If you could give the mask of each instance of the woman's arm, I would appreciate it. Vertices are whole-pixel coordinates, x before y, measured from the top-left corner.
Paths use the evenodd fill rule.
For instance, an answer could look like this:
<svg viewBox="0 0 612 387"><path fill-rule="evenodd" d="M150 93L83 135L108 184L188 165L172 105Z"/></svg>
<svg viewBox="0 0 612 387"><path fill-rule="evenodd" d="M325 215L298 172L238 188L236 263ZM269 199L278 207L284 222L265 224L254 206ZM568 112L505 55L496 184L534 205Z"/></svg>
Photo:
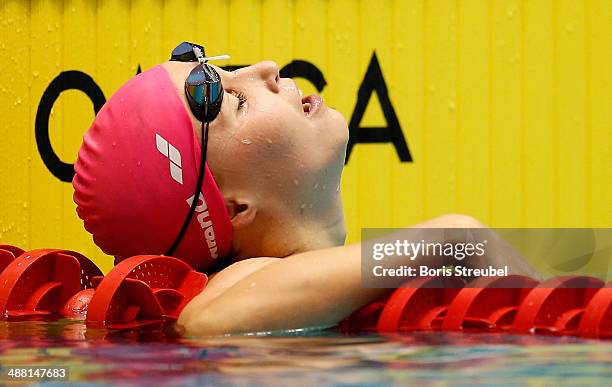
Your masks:
<svg viewBox="0 0 612 387"><path fill-rule="evenodd" d="M187 335L212 335L232 333L265 331L309 327L330 327L359 307L372 301L385 294L390 289L366 289L360 287L360 245L350 245L308 252L292 256L267 265L261 269L247 275L211 300L197 307L197 311L191 310L189 318L181 318L178 323L185 328ZM202 294L206 294L207 288Z"/></svg>
<svg viewBox="0 0 612 387"><path fill-rule="evenodd" d="M234 278L235 282L212 298L189 305L186 309L188 315L182 316L179 322L188 335L210 335L246 332L271 331L284 329L314 327L331 327L358 308L379 298L391 289L361 288L361 260L360 243L306 252L275 261L267 261L262 269L247 271L241 279ZM468 217L454 215L441 217L415 226L415 228L475 228L483 225ZM528 265L508 265L511 272L530 275L534 274ZM451 262L440 259L427 261L430 267L442 266ZM222 271L217 278L211 280L210 286L215 286L215 280L221 280ZM419 265L414 261L408 261L407 265Z"/></svg>

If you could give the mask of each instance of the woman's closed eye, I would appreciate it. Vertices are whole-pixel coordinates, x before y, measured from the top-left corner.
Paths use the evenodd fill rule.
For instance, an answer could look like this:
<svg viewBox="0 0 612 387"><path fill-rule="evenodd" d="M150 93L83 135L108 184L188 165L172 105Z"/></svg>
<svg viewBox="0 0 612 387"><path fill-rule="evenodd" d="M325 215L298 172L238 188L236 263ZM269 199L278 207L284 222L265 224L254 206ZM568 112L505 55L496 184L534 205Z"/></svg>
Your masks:
<svg viewBox="0 0 612 387"><path fill-rule="evenodd" d="M238 99L237 110L241 110L247 101L247 99L244 93L239 91L238 91L233 90L229 93Z"/></svg>

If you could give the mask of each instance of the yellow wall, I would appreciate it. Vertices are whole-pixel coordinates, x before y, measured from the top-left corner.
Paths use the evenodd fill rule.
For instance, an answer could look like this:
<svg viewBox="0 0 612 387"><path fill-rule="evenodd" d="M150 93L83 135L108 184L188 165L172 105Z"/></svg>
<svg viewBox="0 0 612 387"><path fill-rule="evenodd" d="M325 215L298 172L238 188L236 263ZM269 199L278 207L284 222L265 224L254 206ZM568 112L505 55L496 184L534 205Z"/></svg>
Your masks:
<svg viewBox="0 0 612 387"><path fill-rule="evenodd" d="M612 151L612 70L612 2L607 0L439 1L221 1L45 1L1 1L0 11L0 241L27 248L58 247L78 250L93 258L106 271L112 262L95 248L75 213L71 185L55 178L44 165L37 150L34 129L37 108L46 87L62 70L80 70L92 76L107 98L141 66L145 69L167 58L170 50L183 39L204 43L209 53L231 53L232 60L224 64L247 64L271 58L282 66L297 58L310 61L322 71L328 84L321 94L350 120L357 98L357 92L375 50L413 162L401 163L390 144L357 144L345 171L343 186L350 241L356 241L361 227L400 227L447 212L466 212L495 227L610 227L612 223ZM95 115L90 100L77 90L64 91L55 104L49 124L51 143L63 162L73 163L82 135ZM361 126L385 126L377 98L371 98ZM302 79L298 84L309 94L315 88Z"/></svg>

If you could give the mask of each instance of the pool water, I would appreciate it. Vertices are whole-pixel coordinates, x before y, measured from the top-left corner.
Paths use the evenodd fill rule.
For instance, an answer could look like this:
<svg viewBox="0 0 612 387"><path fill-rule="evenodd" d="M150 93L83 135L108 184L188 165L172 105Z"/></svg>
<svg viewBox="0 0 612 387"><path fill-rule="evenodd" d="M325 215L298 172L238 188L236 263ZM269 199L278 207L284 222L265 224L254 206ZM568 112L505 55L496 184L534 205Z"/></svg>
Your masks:
<svg viewBox="0 0 612 387"><path fill-rule="evenodd" d="M83 323L69 320L48 321L0 322L0 363L3 369L13 366L65 366L69 368L70 382L86 385L114 383L143 384L152 386L175 385L323 385L472 385L476 384L515 385L526 384L552 386L563 384L586 385L612 385L612 341L593 341L569 337L519 336L493 334L419 333L389 336L367 335L347 337L333 331L317 332L288 332L282 335L250 336L232 336L216 338L181 338L171 326L155 326L137 331L123 332L86 328Z"/></svg>

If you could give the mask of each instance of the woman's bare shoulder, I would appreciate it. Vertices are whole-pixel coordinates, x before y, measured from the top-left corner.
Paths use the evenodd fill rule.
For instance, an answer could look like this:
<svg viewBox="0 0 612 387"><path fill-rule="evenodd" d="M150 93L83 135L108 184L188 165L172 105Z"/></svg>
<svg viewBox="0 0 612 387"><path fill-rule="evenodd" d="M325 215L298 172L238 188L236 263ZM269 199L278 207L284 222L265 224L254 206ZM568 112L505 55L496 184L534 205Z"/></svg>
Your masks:
<svg viewBox="0 0 612 387"><path fill-rule="evenodd" d="M179 324L194 314L201 310L213 300L235 284L247 276L270 264L279 260L281 258L263 257L242 260L234 263L219 272L209 275L209 281L204 291L197 296L192 300L188 304L183 310L179 318Z"/></svg>
<svg viewBox="0 0 612 387"><path fill-rule="evenodd" d="M220 271L209 275L209 282L208 286L218 283L226 284L230 282L234 283L238 280L255 271L269 264L277 261L282 258L268 257L258 257L256 258L251 258L238 261L233 263L227 267Z"/></svg>

